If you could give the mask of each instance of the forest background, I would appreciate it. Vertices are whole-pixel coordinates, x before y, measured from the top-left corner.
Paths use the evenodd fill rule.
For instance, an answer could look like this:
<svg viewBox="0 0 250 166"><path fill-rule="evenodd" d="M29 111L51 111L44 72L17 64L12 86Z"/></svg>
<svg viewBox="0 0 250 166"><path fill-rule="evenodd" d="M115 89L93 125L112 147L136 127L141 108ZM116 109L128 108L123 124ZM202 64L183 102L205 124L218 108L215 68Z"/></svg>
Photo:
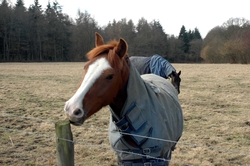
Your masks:
<svg viewBox="0 0 250 166"><path fill-rule="evenodd" d="M56 1L48 4L44 11L37 0L28 8L24 7L24 0L17 0L13 7L7 0L3 0L0 6L0 62L51 62L74 61L86 61L85 54L94 47L94 35L96 31L103 36L105 41L112 39L124 38L129 43L129 49L128 51L130 56L150 56L156 54L161 55L171 62L178 63L182 62L187 63L198 63L202 62L211 63L241 63L246 64L250 63L250 21L243 18L230 18L219 26L217 26L210 30L204 38L201 37L198 27L187 30L184 24L180 29L179 37L165 33L159 21L153 20L150 22L143 18L139 19L137 25L132 21L125 18L107 23L106 26L100 27L97 21L87 12L82 12L79 10L75 19L64 13L60 4Z"/></svg>

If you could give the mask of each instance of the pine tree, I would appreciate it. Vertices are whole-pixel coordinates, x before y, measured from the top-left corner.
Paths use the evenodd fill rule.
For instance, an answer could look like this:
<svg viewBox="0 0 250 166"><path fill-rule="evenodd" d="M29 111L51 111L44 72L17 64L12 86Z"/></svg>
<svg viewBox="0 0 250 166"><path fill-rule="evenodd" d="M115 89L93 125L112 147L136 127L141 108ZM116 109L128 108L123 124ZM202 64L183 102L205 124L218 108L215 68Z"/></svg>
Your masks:
<svg viewBox="0 0 250 166"><path fill-rule="evenodd" d="M178 39L182 39L181 40L183 39L186 32L185 26L183 25L182 25L179 35Z"/></svg>
<svg viewBox="0 0 250 166"><path fill-rule="evenodd" d="M10 32L12 20L12 10L7 0L3 0L1 5L0 6L0 41L0 49L3 51L0 51L0 56L2 53L2 58L0 58L4 61L10 61L11 57L10 52Z"/></svg>
<svg viewBox="0 0 250 166"><path fill-rule="evenodd" d="M189 51L189 46L190 46L189 42L189 38L188 33L187 33L184 25L183 25L180 31L180 33L178 39L180 39L183 43L182 48L180 49L182 49L184 53L188 53Z"/></svg>
<svg viewBox="0 0 250 166"><path fill-rule="evenodd" d="M194 31L194 39L202 39L202 38L199 31L197 27L196 27Z"/></svg>
<svg viewBox="0 0 250 166"><path fill-rule="evenodd" d="M30 31L29 32L29 42L31 43L30 48L29 55L30 60L35 61L41 61L43 60L42 55L42 46L44 34L43 35L44 29L44 21L43 11L41 5L40 5L38 0L34 0L34 4L30 6L28 10L29 16Z"/></svg>
<svg viewBox="0 0 250 166"><path fill-rule="evenodd" d="M189 28L188 35L189 41L192 41L194 38L194 31L191 31Z"/></svg>
<svg viewBox="0 0 250 166"><path fill-rule="evenodd" d="M13 39L12 42L14 59L20 61L27 59L27 52L29 48L28 39L27 32L28 34L28 20L26 8L24 6L23 0L17 0L16 4L14 8L14 14L12 30Z"/></svg>

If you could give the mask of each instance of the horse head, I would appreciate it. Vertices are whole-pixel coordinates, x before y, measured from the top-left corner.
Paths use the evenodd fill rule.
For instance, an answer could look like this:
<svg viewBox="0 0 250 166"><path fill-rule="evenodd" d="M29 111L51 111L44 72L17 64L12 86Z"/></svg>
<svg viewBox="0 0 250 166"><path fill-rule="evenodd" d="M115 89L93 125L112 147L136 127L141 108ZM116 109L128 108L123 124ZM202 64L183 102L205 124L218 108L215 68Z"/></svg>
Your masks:
<svg viewBox="0 0 250 166"><path fill-rule="evenodd" d="M177 74L176 71L172 71L171 75L170 73L170 77L171 79L170 80L173 86L177 89L178 93L180 93L180 84L181 80L180 75L181 75L181 71L180 70Z"/></svg>
<svg viewBox="0 0 250 166"><path fill-rule="evenodd" d="M84 67L84 72L83 79L79 87L75 93L65 104L64 110L71 123L77 125L81 125L85 120L98 111L104 106L112 104L117 107L122 107L124 102L126 98L126 91L121 91L126 89L126 85L129 75L129 63L127 51L128 47L126 42L123 38L118 41L114 40L109 42L105 44L101 35L97 33L95 35L95 46L92 50L87 53L88 63L87 61ZM124 100L119 100L122 99L118 95L123 97Z"/></svg>

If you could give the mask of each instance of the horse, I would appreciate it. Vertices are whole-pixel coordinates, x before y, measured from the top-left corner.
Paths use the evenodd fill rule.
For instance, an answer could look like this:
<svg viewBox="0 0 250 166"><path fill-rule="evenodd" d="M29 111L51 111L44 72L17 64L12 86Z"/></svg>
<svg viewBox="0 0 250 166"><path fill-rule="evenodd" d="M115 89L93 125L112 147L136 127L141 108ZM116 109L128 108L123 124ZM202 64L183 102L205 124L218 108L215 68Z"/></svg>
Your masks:
<svg viewBox="0 0 250 166"><path fill-rule="evenodd" d="M172 152L181 136L183 131L183 116L182 109L178 100L178 94L174 87L167 81L163 78L154 74L146 74L141 76L135 68L130 62L129 57L127 52L128 46L125 40L121 38L117 42L115 39L105 44L101 34L95 33L95 47L86 54L88 60L84 66L84 70L83 79L80 85L72 97L65 103L64 110L71 124L78 126L83 124L85 120L105 106L109 106L110 110L109 135L109 141L114 152L119 166L139 166L143 165L162 166L168 165L170 161Z"/></svg>
<svg viewBox="0 0 250 166"><path fill-rule="evenodd" d="M180 71L177 73L174 67L165 59L161 56L156 54L156 55L151 56L147 57L137 56L131 56L130 58L130 62L132 62L135 67L141 75L144 74L148 74L152 73L160 76L166 79L170 78L170 81L174 87L175 87L179 94L180 92L180 84L181 80L180 75L181 75L181 71Z"/></svg>

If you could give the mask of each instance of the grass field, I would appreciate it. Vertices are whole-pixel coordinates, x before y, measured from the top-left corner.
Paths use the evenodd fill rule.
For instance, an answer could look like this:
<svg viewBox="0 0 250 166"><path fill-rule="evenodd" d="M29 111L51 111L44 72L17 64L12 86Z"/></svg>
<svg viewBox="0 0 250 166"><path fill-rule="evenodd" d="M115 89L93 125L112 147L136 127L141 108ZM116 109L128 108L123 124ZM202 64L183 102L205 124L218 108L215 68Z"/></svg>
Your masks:
<svg viewBox="0 0 250 166"><path fill-rule="evenodd" d="M178 70L182 70L181 92L179 95L180 102L184 113L185 126L182 138L179 142L175 151L173 152L171 166L188 165L221 166L250 165L250 65L230 64L172 64ZM54 122L66 118L63 111L64 103L67 100L73 95L82 78L83 70L83 63L0 63L0 165L37 166L50 165L48 166L57 165L57 160L56 155ZM86 165L96 166L103 165L111 166L117 165L115 157L109 145L108 139L107 128L109 120L109 112L107 108L103 108L101 111L94 115L80 127L72 126L73 137L78 142L75 146L75 165L79 166Z"/></svg>

